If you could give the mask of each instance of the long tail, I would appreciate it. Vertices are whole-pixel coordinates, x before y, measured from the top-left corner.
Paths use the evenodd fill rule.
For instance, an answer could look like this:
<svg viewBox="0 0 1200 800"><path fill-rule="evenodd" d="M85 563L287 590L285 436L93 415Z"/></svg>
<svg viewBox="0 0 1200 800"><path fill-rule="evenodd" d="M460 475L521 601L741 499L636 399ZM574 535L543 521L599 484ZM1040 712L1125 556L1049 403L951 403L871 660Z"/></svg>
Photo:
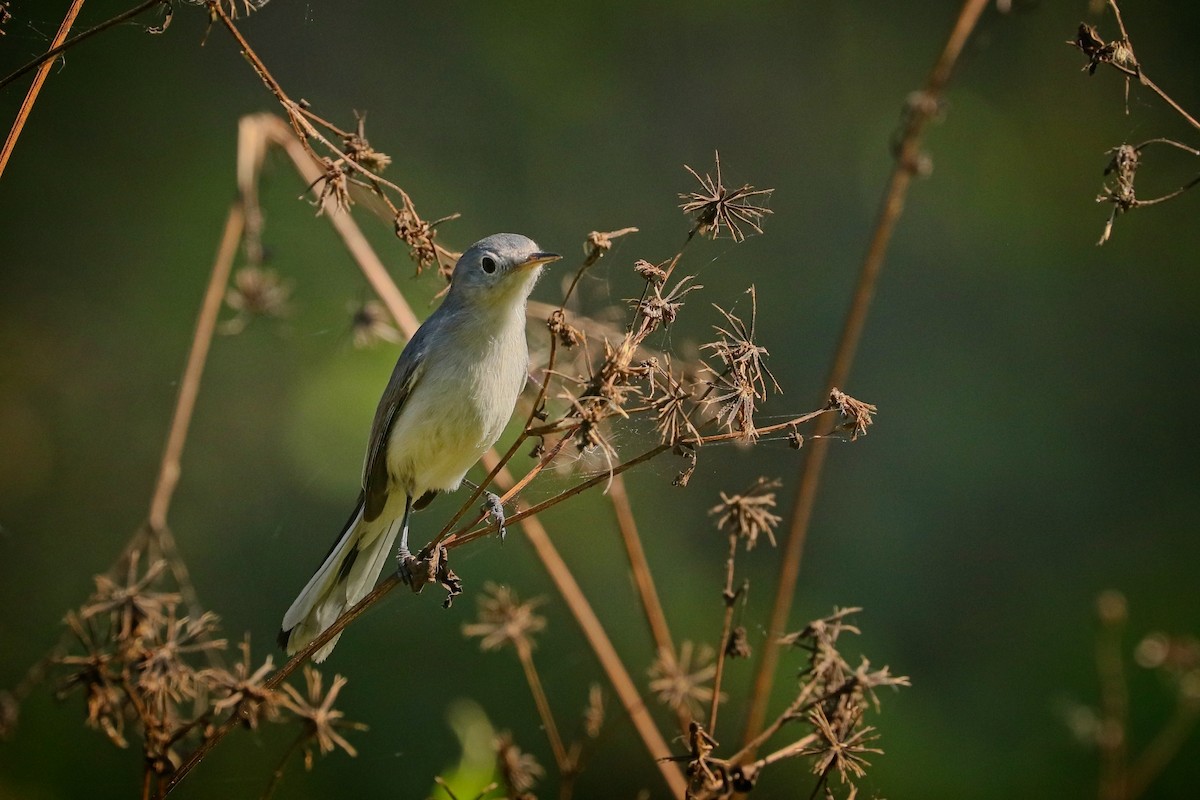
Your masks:
<svg viewBox="0 0 1200 800"><path fill-rule="evenodd" d="M291 656L327 629L342 613L369 593L390 553L397 534L408 522L407 517L397 518L384 514L369 522L363 520L363 501L361 497L357 508L321 565L284 615L279 642ZM313 661L322 662L330 654L340 637L340 633L313 654Z"/></svg>

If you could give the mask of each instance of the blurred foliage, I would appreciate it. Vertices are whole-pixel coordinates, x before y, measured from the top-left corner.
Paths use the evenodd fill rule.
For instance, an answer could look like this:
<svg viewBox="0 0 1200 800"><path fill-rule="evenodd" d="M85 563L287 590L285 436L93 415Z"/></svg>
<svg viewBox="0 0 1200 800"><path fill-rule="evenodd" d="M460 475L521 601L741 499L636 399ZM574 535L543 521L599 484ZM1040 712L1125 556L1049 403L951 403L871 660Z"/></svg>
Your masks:
<svg viewBox="0 0 1200 800"><path fill-rule="evenodd" d="M1081 0L986 14L951 87L944 120L927 139L934 172L915 186L891 252L849 391L880 406L875 432L851 450L835 449L817 507L793 619L801 622L837 604L863 605L864 650L914 679L880 719L886 755L875 759L872 793L927 797L1092 796L1098 759L1070 737L1061 705L1095 698L1093 597L1111 585L1130 597L1131 630L1200 630L1198 464L1200 247L1194 194L1122 217L1106 247L1094 246L1108 211L1094 203L1111 146L1166 135L1196 144L1196 134L1135 85L1126 115L1120 76L1080 73L1083 57L1065 45L1090 5ZM430 217L463 212L441 235L457 246L498 230L520 230L559 252L575 252L588 231L638 225L581 287L591 308L630 296L632 260L674 250L687 227L674 198L692 186L682 164L704 166L718 148L728 180L775 187L765 234L737 247L706 243L694 263L713 297L733 298L753 281L759 288L758 330L785 395L778 414L816 401L889 163L888 143L903 102L933 61L959 3L668 3L348 5L272 2L243 28L285 87L346 127L366 110L373 144L395 159L388 172ZM0 686L10 686L55 642L63 612L79 603L143 517L197 307L233 188L237 117L273 104L230 40L193 8L181 5L163 36L126 24L75 49L53 70L0 185ZM266 642L353 501L369 419L397 349L353 350L347 305L365 295L364 283L282 159L272 159L263 193L269 265L293 284L292 314L216 340L170 518L200 594L229 631ZM482 658L459 631L470 609L397 594L349 629L330 664L351 679L339 702L351 718L369 723L356 759L333 755L310 774L289 774L277 797L422 796L461 750L448 710L468 696L545 763L550 761L515 661ZM788 514L799 460L781 441L746 457L733 444L704 460L687 490L671 488L672 464L634 473L629 487L675 636L703 641L719 628L723 542L704 510L761 474L784 478L780 510ZM81 725L77 707L55 705L46 691L29 698L15 739L0 746L0 797L130 797L140 766ZM606 507L595 496L545 517L637 678L653 659ZM1125 11L1142 64L1186 109L1200 109L1195 43L1200 5L1180 0ZM218 750L183 787L179 797L258 796L284 743L259 732ZM567 614L552 603L538 663L552 701L572 710L599 672ZM471 593L491 578L531 596L553 591L521 537L470 548L455 565ZM610 732L588 769L613 797L660 789L637 741ZM66 3L13 3L0 48L3 72L44 49ZM432 275L418 279L387 225L361 219L418 311L438 289ZM777 551L761 546L739 563L750 571L749 638L762 641ZM1200 778L1200 743L1195 735L1147 796L1185 797ZM1158 723L1159 686L1133 681L1131 736L1145 740ZM1167 191L1196 174L1186 157L1162 156L1149 177ZM697 309L668 334L678 344L701 339L714 317ZM757 792L789 797L810 783L797 764ZM84 5L81 29L122 10L124 4L99 0ZM6 121L25 92L22 82L0 91ZM751 675L744 661L730 668L728 690L736 696ZM418 539L451 504L443 499L416 523ZM555 275L534 296L558 296Z"/></svg>

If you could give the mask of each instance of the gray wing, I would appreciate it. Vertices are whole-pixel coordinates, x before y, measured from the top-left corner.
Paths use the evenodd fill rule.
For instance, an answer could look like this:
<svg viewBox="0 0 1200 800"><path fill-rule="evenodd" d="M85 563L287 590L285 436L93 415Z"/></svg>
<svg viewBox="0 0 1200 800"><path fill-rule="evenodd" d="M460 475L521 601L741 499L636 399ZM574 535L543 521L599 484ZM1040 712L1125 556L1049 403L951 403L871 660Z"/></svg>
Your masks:
<svg viewBox="0 0 1200 800"><path fill-rule="evenodd" d="M402 351L379 403L373 423L363 471L364 508L363 519L371 522L381 514L387 502L389 490L389 478L386 453L389 434L396 419L423 374L431 329L436 327L434 313L417 332Z"/></svg>

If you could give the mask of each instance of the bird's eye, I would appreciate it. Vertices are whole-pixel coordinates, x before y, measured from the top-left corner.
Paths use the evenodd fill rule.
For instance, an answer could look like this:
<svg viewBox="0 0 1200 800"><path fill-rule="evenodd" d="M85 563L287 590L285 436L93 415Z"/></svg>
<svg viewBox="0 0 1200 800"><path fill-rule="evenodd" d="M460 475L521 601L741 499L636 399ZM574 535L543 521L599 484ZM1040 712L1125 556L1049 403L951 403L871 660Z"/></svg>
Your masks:
<svg viewBox="0 0 1200 800"><path fill-rule="evenodd" d="M490 274L496 273L497 265L495 259L490 256L484 256L481 260L480 264L481 268L485 273Z"/></svg>

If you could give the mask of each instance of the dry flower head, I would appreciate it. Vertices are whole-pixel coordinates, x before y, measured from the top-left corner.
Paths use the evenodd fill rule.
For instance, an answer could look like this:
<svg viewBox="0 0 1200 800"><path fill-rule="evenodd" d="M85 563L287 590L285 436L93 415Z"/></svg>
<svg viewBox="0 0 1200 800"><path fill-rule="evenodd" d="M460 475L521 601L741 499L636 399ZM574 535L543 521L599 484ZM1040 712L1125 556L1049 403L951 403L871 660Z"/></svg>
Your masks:
<svg viewBox="0 0 1200 800"><path fill-rule="evenodd" d="M725 233L736 242L744 241L746 235L742 228L743 224L757 234L762 234L761 222L765 216L773 213L764 204L774 189L756 189L747 183L731 191L723 183L719 153L715 153L715 178L707 172L702 176L690 166L684 166L700 184L700 190L679 195L682 209L685 213L693 215L696 226L694 230L702 235L710 234L715 239Z"/></svg>

